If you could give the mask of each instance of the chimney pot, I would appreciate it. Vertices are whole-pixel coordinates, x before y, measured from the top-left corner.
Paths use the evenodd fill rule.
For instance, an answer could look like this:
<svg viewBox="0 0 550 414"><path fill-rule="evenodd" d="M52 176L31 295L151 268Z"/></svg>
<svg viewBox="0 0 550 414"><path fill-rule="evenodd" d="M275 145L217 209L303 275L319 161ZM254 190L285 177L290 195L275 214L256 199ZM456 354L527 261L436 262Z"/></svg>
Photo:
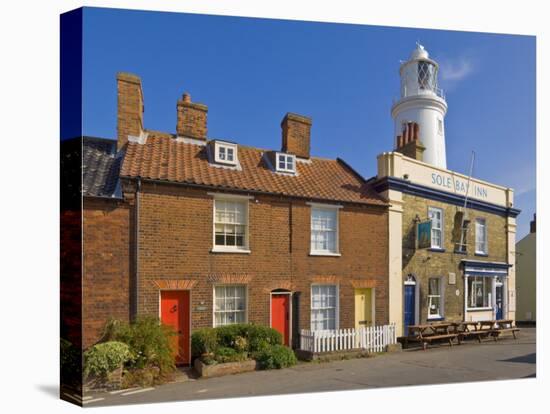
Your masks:
<svg viewBox="0 0 550 414"><path fill-rule="evenodd" d="M398 149L402 147L403 145L403 137L402 135L398 135L397 138L397 147Z"/></svg>
<svg viewBox="0 0 550 414"><path fill-rule="evenodd" d="M188 92L184 92L182 98L184 103L191 103L191 96Z"/></svg>
<svg viewBox="0 0 550 414"><path fill-rule="evenodd" d="M419 139L419 124L415 122L414 124L413 122L413 136L415 141L418 141Z"/></svg>

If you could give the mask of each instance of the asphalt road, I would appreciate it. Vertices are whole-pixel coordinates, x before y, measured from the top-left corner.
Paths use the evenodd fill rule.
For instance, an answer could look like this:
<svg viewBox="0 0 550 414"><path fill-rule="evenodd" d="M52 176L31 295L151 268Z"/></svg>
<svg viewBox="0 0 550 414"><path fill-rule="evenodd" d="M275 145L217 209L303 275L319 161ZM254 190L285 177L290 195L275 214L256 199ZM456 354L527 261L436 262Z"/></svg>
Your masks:
<svg viewBox="0 0 550 414"><path fill-rule="evenodd" d="M312 392L332 391L413 385L436 384L536 377L536 349L534 328L523 328L518 339L504 338L495 343L491 340L482 343L470 342L452 348L446 345L424 351L420 350L410 350L368 358L322 363L302 363L289 369L266 371L259 371L216 378L192 380L149 388L124 391L116 393L92 394L84 398L84 406L98 406L236 397Z"/></svg>

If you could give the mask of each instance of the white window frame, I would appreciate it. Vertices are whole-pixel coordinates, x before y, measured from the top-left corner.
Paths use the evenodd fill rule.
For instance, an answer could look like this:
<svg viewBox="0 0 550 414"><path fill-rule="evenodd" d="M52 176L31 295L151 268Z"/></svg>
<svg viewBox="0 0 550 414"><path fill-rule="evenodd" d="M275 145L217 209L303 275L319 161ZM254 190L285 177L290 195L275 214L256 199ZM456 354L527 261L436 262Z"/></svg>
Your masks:
<svg viewBox="0 0 550 414"><path fill-rule="evenodd" d="M292 154L283 153L281 152L277 152L275 162L276 166L276 171L281 172L292 173L293 175L296 171L296 156ZM283 168L280 167L280 158L284 158L284 163L285 167ZM289 160L291 160L292 166L292 168L288 168Z"/></svg>
<svg viewBox="0 0 550 414"><path fill-rule="evenodd" d="M224 283L220 284L216 284L213 286L212 295L213 300L212 305L212 326L214 327L231 325L233 324L226 324L216 325L216 287L244 287L244 292L245 296L244 297L245 303L244 314L244 321L234 323L248 323L248 301L249 293L247 284L233 284L229 283L225 284ZM231 311L218 311L218 312L223 312L227 313ZM234 310L230 312L235 312ZM236 312L241 312L240 310Z"/></svg>
<svg viewBox="0 0 550 414"><path fill-rule="evenodd" d="M443 278L435 276L428 278L427 301L428 310L427 313L427 320L434 319L440 319L444 318L443 303ZM432 304L432 298L439 298L439 313L435 314L430 314L430 308ZM438 294L430 294L430 279L434 279L438 281Z"/></svg>
<svg viewBox="0 0 550 414"><path fill-rule="evenodd" d="M314 310L332 309L332 307L328 308L313 308L313 291L314 287L324 286L328 286L335 287L335 303L334 310L335 308L334 323L334 330L339 329L339 285L331 283L315 283L311 284L310 291L310 328L313 332L315 330L313 326L313 319L312 315ZM333 329L328 329L329 331Z"/></svg>
<svg viewBox="0 0 550 414"><path fill-rule="evenodd" d="M238 160L237 144L224 142L220 142L216 141L214 147L214 159L216 163L218 163L237 166ZM227 159L230 150L234 156L232 160ZM222 149L226 155L222 159L221 154Z"/></svg>
<svg viewBox="0 0 550 414"><path fill-rule="evenodd" d="M231 253L243 253L247 254L251 253L249 243L250 236L249 215L249 200L254 197L222 193L209 193L207 194L213 196L212 219L212 252ZM246 219L246 224L244 224L245 229L244 246L236 246L216 245L216 202L218 201L240 202L245 206L245 210L244 214Z"/></svg>
<svg viewBox="0 0 550 414"><path fill-rule="evenodd" d="M340 205L332 205L316 203L305 203L311 206L310 217L310 256L341 256L340 250L339 235L339 210L344 207ZM335 224L335 251L325 250L317 250L312 248L313 240L313 214L315 210L322 210L334 212L336 217Z"/></svg>
<svg viewBox="0 0 550 414"><path fill-rule="evenodd" d="M468 294L467 301L467 310L471 311L492 310L492 303L493 299L492 295L494 282L492 277L482 276L477 276L469 275L467 282L467 290ZM486 291L484 292L487 298L487 302L486 306L471 306L471 295L475 294L474 284L482 283L482 287L486 279L488 281L488 285ZM470 289L470 281L472 282L471 285L472 285Z"/></svg>
<svg viewBox="0 0 550 414"><path fill-rule="evenodd" d="M430 245L431 248L434 249L444 250L444 209L437 207L433 207L429 206L428 209L428 217L431 222ZM440 228L434 228L434 221L431 215L431 211L436 211L440 213ZM440 245L434 245L433 240L434 239L433 234L434 230L438 230L440 233Z"/></svg>
<svg viewBox="0 0 550 414"><path fill-rule="evenodd" d="M488 241L487 220L484 218L476 218L475 223L475 253L478 254L487 255L488 253ZM478 249L478 233L480 229L480 228L482 222L483 232L484 232L483 236L483 244L484 250Z"/></svg>

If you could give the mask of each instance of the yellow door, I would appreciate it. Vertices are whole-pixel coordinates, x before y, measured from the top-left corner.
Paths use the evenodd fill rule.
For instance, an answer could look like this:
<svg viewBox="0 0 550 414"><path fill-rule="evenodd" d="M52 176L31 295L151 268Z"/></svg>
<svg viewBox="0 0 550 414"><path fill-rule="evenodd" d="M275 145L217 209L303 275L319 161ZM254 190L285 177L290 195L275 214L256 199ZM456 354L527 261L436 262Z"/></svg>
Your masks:
<svg viewBox="0 0 550 414"><path fill-rule="evenodd" d="M369 326L373 325L372 316L372 291L369 287L368 289L355 289L355 328L358 328L362 326Z"/></svg>

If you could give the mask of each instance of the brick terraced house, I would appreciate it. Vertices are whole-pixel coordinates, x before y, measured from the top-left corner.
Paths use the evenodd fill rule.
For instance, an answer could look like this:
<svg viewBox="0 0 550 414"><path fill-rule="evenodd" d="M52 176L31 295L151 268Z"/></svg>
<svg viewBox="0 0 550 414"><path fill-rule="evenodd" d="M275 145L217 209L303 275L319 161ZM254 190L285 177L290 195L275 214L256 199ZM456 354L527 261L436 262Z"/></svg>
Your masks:
<svg viewBox="0 0 550 414"><path fill-rule="evenodd" d="M140 77L120 72L117 77L118 93L118 139L110 146L100 140L85 139L84 198L83 230L84 234L83 318L84 346L92 345L101 335L101 327L109 317L127 319L142 315L156 316L179 331L179 363L190 363L190 334L197 328L244 322L273 326L282 333L286 344L296 347L299 329L323 330L389 323L388 282L388 204L368 182L341 159L323 159L310 155L311 118L289 113L282 119L282 141L279 149L262 149L244 146L230 140L210 139L207 135L207 106L193 102L187 93L177 103L176 134L147 130L143 124L143 98Z"/></svg>

